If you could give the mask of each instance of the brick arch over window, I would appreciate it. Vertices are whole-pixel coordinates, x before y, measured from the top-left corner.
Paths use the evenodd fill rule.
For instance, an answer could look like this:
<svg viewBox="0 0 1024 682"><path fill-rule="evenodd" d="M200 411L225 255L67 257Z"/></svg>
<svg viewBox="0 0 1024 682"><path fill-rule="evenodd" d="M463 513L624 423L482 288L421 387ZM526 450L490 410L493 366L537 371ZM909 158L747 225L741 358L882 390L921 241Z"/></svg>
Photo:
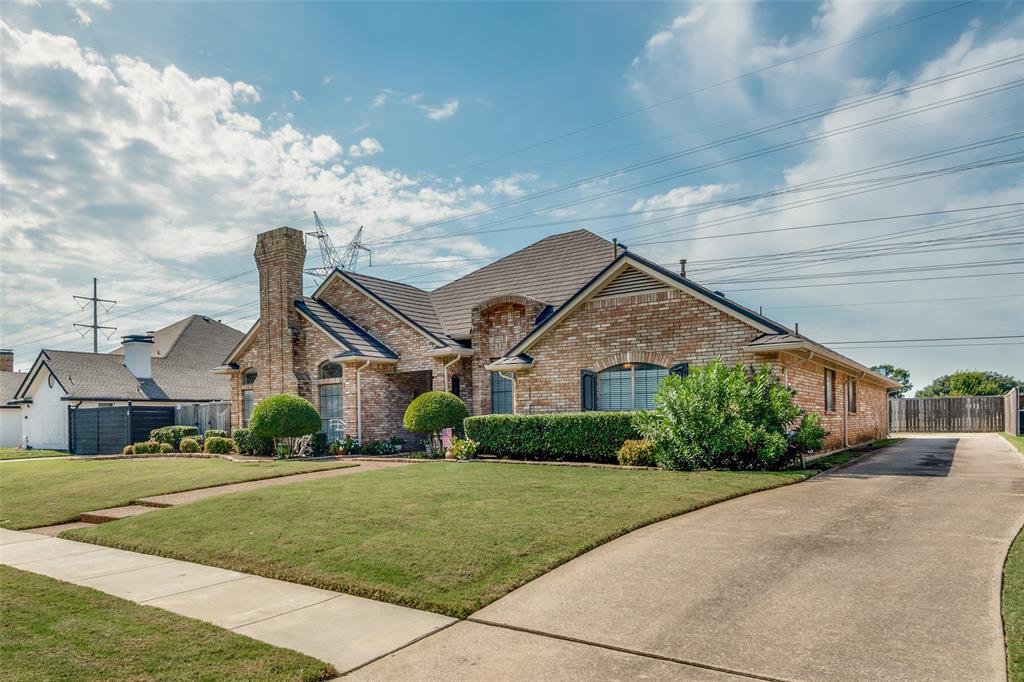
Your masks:
<svg viewBox="0 0 1024 682"><path fill-rule="evenodd" d="M530 297L513 294L511 295L504 295L494 296L484 300L473 307L473 312L480 313L485 311L490 308L500 305L509 304L522 305L527 307L534 306L538 306L542 308L548 304Z"/></svg>
<svg viewBox="0 0 1024 682"><path fill-rule="evenodd" d="M624 351L599 358L594 364L591 369L597 372L626 363L645 363L670 368L680 360L669 354L662 354L643 351Z"/></svg>

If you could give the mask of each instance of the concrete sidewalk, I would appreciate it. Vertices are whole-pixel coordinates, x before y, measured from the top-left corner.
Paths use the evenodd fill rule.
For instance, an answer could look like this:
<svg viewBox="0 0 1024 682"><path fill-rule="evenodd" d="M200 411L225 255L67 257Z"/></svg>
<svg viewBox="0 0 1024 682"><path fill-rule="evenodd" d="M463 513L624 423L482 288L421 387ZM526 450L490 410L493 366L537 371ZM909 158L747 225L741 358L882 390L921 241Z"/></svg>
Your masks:
<svg viewBox="0 0 1024 682"><path fill-rule="evenodd" d="M0 563L105 592L137 603L162 608L181 615L202 620L270 644L298 651L330 663L343 672L363 665L454 623L450 617L319 589L208 566L55 538L29 532L0 529Z"/></svg>

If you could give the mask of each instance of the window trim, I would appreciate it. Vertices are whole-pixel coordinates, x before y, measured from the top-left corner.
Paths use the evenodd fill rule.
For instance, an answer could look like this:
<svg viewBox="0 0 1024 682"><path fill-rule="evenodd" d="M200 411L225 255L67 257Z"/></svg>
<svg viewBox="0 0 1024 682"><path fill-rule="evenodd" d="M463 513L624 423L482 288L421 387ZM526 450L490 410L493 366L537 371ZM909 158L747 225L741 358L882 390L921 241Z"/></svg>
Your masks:
<svg viewBox="0 0 1024 682"><path fill-rule="evenodd" d="M835 399L835 370L824 368L824 408L825 412L836 412Z"/></svg>
<svg viewBox="0 0 1024 682"><path fill-rule="evenodd" d="M344 371L342 364L333 360L326 360L319 364L317 374L318 380L325 381L333 381L342 380ZM324 369L329 366L337 367L338 372L337 376L324 376Z"/></svg>
<svg viewBox="0 0 1024 682"><path fill-rule="evenodd" d="M247 427L251 419L252 410L255 408L255 398L253 389L249 388L241 390L242 404L242 413L241 417L242 427ZM251 408L247 410L247 398L250 398L252 402Z"/></svg>
<svg viewBox="0 0 1024 682"><path fill-rule="evenodd" d="M242 372L242 379L241 384L244 386L253 386L258 378L258 371L254 368L250 367ZM252 381L249 380L250 375L252 376Z"/></svg>
<svg viewBox="0 0 1024 682"><path fill-rule="evenodd" d="M514 384L513 380L502 376L499 372L491 372L490 401L491 401L490 410L491 414L513 414L515 410L514 401ZM496 402L495 398L496 394L504 395L508 394L509 408L507 411L496 411ZM500 385L504 385L507 381L508 390L498 390Z"/></svg>
<svg viewBox="0 0 1024 682"><path fill-rule="evenodd" d="M672 373L672 369L658 364L646 362L626 362L608 367L595 374L595 394L594 411L632 411L650 409L646 404L646 393L644 406L638 406L637 395L637 370L647 371L652 370L660 370L665 373L655 385L655 392L662 379ZM601 380L602 376L612 371L621 372L627 368L630 374L629 389L629 406L624 408L608 408L602 407Z"/></svg>

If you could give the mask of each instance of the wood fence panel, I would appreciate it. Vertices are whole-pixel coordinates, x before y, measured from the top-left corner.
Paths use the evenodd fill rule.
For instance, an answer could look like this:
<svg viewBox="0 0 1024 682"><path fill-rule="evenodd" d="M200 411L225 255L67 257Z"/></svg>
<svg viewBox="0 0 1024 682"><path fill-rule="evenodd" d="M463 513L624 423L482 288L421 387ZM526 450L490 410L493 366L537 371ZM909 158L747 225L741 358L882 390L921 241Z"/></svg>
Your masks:
<svg viewBox="0 0 1024 682"><path fill-rule="evenodd" d="M1004 396L969 396L965 397L919 398L889 398L890 432L994 432L1003 431L1006 422L1005 409L1006 400Z"/></svg>
<svg viewBox="0 0 1024 682"><path fill-rule="evenodd" d="M210 429L218 429L230 432L230 402L216 402L182 405L177 405L175 413L175 424L193 426L197 427L201 435Z"/></svg>
<svg viewBox="0 0 1024 682"><path fill-rule="evenodd" d="M1021 435L1021 397L1019 388L1015 387L1003 396L1004 421L1005 431L1013 435L1017 436Z"/></svg>

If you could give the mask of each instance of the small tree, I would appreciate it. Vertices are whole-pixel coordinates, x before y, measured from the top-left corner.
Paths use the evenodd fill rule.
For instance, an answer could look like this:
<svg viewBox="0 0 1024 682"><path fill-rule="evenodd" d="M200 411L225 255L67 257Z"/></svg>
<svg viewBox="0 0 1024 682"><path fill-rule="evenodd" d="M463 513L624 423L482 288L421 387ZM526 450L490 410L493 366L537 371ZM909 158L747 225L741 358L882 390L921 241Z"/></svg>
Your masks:
<svg viewBox="0 0 1024 682"><path fill-rule="evenodd" d="M790 463L803 451L818 449L826 432L820 428L820 419L805 418L803 410L793 403L794 392L784 386L773 376L771 365L763 365L749 376L741 365L730 368L717 359L705 368L694 370L685 378L672 375L663 379L654 397L655 409L650 412L639 412L634 417L637 428L646 437L655 442L655 456L660 466L672 469L690 469L706 467L721 467L733 469L767 469L780 468Z"/></svg>
<svg viewBox="0 0 1024 682"><path fill-rule="evenodd" d="M972 396L991 395L997 395L1005 393L1015 386L1024 387L1024 383L1014 377L1000 374L993 371L967 370L959 370L951 374L939 377L930 384L916 393L916 397Z"/></svg>
<svg viewBox="0 0 1024 682"><path fill-rule="evenodd" d="M899 382L901 386L899 389L889 389L888 396L896 398L904 398L912 390L913 386L910 380L910 371L890 364L883 364L870 368L875 372Z"/></svg>
<svg viewBox="0 0 1024 682"><path fill-rule="evenodd" d="M291 439L316 433L320 431L322 424L321 419L312 403L300 397L288 394L279 394L267 398L259 402L254 408L249 424L250 431L255 435L273 439L276 453L279 440L283 438Z"/></svg>
<svg viewBox="0 0 1024 682"><path fill-rule="evenodd" d="M439 391L432 391L420 395L409 404L403 418L403 427L411 431L428 434L433 449L440 452L441 446L439 434L444 428L451 428L460 431L464 419L468 418L468 411L464 402L458 397L451 393Z"/></svg>

